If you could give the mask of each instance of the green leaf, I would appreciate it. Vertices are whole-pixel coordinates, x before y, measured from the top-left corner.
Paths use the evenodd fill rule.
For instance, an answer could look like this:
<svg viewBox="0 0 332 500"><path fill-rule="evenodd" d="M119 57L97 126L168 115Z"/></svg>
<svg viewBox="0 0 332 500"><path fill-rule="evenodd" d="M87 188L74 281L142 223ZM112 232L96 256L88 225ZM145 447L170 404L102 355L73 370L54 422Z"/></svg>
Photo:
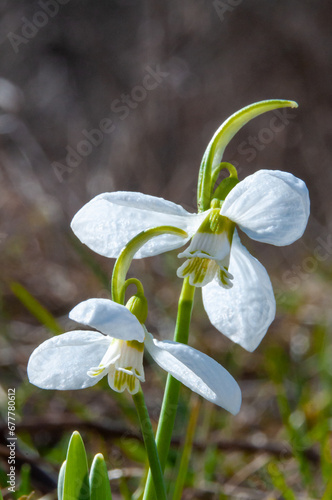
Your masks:
<svg viewBox="0 0 332 500"><path fill-rule="evenodd" d="M66 461L64 461L60 469L59 473L57 490L58 494L58 500L63 500L63 496L64 482L66 466Z"/></svg>
<svg viewBox="0 0 332 500"><path fill-rule="evenodd" d="M32 490L30 479L31 473L31 468L29 464L23 464L20 471L20 484L19 488L17 492L18 497L25 495L28 495Z"/></svg>
<svg viewBox="0 0 332 500"><path fill-rule="evenodd" d="M45 326L51 331L56 334L62 333L63 331L59 324L50 312L42 306L38 300L32 296L28 290L24 286L17 282L13 282L10 286L13 293L38 321Z"/></svg>
<svg viewBox="0 0 332 500"><path fill-rule="evenodd" d="M79 433L76 430L71 437L68 448L66 461L62 500L90 500L89 477L87 459L83 441Z"/></svg>
<svg viewBox="0 0 332 500"><path fill-rule="evenodd" d="M90 476L90 500L112 500L112 496L111 491L107 468L103 455L100 453L95 456L91 467Z"/></svg>
<svg viewBox="0 0 332 500"><path fill-rule="evenodd" d="M224 151L229 142L242 127L252 119L268 111L284 107L289 107L293 108L298 107L296 101L280 100L267 100L254 103L243 108L229 117L216 131L208 145L203 157L199 173L197 198L199 211L204 211L210 208L212 185L211 185L215 172L218 168L223 156Z"/></svg>

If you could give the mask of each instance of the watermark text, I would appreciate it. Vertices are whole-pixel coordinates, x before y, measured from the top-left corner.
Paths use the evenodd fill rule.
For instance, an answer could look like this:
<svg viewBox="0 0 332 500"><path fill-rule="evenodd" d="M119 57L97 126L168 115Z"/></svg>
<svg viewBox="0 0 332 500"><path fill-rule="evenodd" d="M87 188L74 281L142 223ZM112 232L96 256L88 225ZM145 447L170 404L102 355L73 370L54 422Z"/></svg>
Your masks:
<svg viewBox="0 0 332 500"><path fill-rule="evenodd" d="M8 435L7 439L8 443L7 445L8 449L8 460L9 472L7 475L8 491L14 493L16 486L16 444L17 438L15 434L16 424L15 418L16 400L15 388L8 388L8 412L7 416L8 426Z"/></svg>

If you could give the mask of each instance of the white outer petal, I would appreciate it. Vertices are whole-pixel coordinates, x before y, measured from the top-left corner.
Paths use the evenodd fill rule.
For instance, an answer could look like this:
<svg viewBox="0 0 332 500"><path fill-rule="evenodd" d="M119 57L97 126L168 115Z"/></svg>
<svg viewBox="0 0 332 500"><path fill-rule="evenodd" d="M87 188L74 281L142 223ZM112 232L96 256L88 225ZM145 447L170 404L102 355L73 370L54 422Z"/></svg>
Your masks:
<svg viewBox="0 0 332 500"><path fill-rule="evenodd" d="M239 412L241 404L241 391L235 379L223 367L210 357L195 349L186 345L169 341L160 341L153 339L152 335L147 333L145 344L150 354L157 364L186 386L209 401L224 408L235 415Z"/></svg>
<svg viewBox="0 0 332 500"><path fill-rule="evenodd" d="M70 390L75 389L81 389L95 385L101 379L103 375L92 378L87 375L87 371L94 366L98 366L110 344L110 338L103 335L97 332L89 331L80 331L78 330L53 337L47 340L34 350L30 357L27 369L29 381L33 384L44 389Z"/></svg>
<svg viewBox="0 0 332 500"><path fill-rule="evenodd" d="M233 287L229 289L223 288L214 280L202 289L204 307L212 324L223 334L249 351L255 350L266 333L275 316L276 304L270 279L263 265L249 253L241 243L235 230L231 251L229 271L233 276Z"/></svg>
<svg viewBox="0 0 332 500"><path fill-rule="evenodd" d="M80 303L70 311L69 316L74 321L94 328L105 334L115 338L128 341L132 340L136 340L140 342L144 342L145 333L143 327L135 316L124 306L109 299L104 299L92 298Z"/></svg>
<svg viewBox="0 0 332 500"><path fill-rule="evenodd" d="M164 199L135 192L125 192L104 193L97 196L81 208L74 217L71 223L71 227L76 236L91 249L98 253L107 257L117 257L125 245L134 237L142 231L150 228L165 225L173 226L184 230L189 234L187 239L171 235L162 235L152 239L148 242L136 253L135 258L141 258L156 255L183 246L195 232L204 218L201 214L191 214L180 206Z"/></svg>
<svg viewBox="0 0 332 500"><path fill-rule="evenodd" d="M308 190L304 182L288 172L261 170L247 177L233 188L226 198L221 209L221 214L236 222L243 231L250 237L255 240L279 246L287 245L292 243L302 236L307 224L310 210L310 203Z"/></svg>

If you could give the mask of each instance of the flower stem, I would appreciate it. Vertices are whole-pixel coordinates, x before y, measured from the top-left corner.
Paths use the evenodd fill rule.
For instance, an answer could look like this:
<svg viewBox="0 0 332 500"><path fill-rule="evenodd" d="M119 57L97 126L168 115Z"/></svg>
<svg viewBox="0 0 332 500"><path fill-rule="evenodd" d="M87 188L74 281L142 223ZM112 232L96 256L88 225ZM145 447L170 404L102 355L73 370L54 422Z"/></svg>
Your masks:
<svg viewBox="0 0 332 500"><path fill-rule="evenodd" d="M156 436L156 442L162 471L165 467L171 440L177 408L181 383L170 375L168 375ZM188 343L189 331L192 310L195 288L189 284L188 278L186 278L183 283L182 289L178 306L178 312L174 336L174 341L186 344ZM143 500L151 500L155 498L153 493L151 471L149 471L144 494Z"/></svg>
<svg viewBox="0 0 332 500"><path fill-rule="evenodd" d="M152 488L158 499L163 500L167 500L163 474L160 463L151 423L146 406L142 390L140 388L139 392L133 395L133 399L135 404L139 419L144 442L148 457L151 472L153 480Z"/></svg>
<svg viewBox="0 0 332 500"><path fill-rule="evenodd" d="M143 231L130 240L121 252L116 261L113 271L111 284L112 292L112 300L121 304L124 304L125 293L126 287L125 283L126 279L126 275L128 271L134 256L141 247L151 239L159 235L168 234L176 236L180 238L187 238L187 234L184 230L170 226L160 226ZM136 280L137 285L138 280Z"/></svg>

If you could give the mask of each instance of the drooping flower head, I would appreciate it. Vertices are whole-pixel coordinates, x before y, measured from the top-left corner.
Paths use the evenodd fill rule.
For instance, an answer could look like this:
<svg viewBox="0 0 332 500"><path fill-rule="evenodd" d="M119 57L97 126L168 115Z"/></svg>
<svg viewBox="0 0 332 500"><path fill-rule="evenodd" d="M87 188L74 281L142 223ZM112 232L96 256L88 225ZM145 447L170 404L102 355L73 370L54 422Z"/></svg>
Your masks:
<svg viewBox="0 0 332 500"><path fill-rule="evenodd" d="M233 276L228 270L230 259L230 253L235 225L230 219L220 214L220 207L218 208L212 208L195 233L188 248L177 256L180 258L185 257L187 260L178 268L177 275L182 278L189 277L189 281L191 285L201 287L205 286L215 278L220 286L231 289Z"/></svg>
<svg viewBox="0 0 332 500"><path fill-rule="evenodd" d="M159 341L153 338L141 322L146 315L146 307L141 297L134 296L125 307L108 299L90 299L80 303L70 313L70 318L80 323L94 328L99 331L88 331L80 330L68 332L51 338L44 342L32 353L28 365L28 375L30 382L41 388L62 390L81 389L95 385L102 377L107 376L110 387L117 392L128 390L132 395L139 391L139 383L144 381L143 355L145 346L158 365L199 395L234 414L238 413L241 403L241 391L233 377L219 364L208 356L195 349L183 344L169 341Z"/></svg>

